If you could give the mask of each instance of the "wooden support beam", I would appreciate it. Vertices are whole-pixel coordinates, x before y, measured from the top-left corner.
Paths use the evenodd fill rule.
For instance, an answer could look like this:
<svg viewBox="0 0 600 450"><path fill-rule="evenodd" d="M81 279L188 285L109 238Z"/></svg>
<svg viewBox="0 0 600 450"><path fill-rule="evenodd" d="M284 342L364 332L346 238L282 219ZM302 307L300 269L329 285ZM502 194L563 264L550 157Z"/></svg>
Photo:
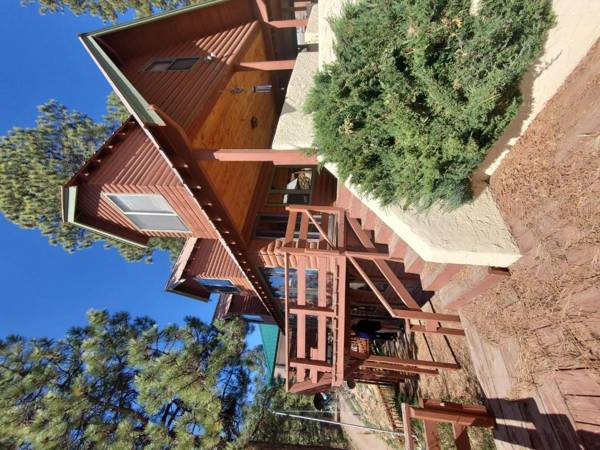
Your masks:
<svg viewBox="0 0 600 450"><path fill-rule="evenodd" d="M432 361L422 360L407 359L388 356L376 355L369 355L365 361L369 362L382 363L404 365L408 365L420 367L431 368L456 369L460 369L460 365L455 363L449 363ZM351 356L355 356L357 354L355 352L351 352Z"/></svg>
<svg viewBox="0 0 600 450"><path fill-rule="evenodd" d="M317 156L309 155L299 150L250 149L201 149L197 148L193 149L194 155L198 161L211 160L233 162L270 162L276 165L291 165L314 166L318 164Z"/></svg>
<svg viewBox="0 0 600 450"><path fill-rule="evenodd" d="M267 22L268 25L272 27L277 29L298 28L306 27L309 19L290 19L288 20L275 20Z"/></svg>
<svg viewBox="0 0 600 450"><path fill-rule="evenodd" d="M461 329L441 327L439 327L434 330L427 330L425 325L417 325L409 324L408 331L414 332L418 332L430 334L436 334L454 336L465 336L465 331Z"/></svg>
<svg viewBox="0 0 600 450"><path fill-rule="evenodd" d="M237 70L244 71L244 70L257 71L278 71L293 70L295 63L295 58L290 60L281 60L261 61L257 61L239 62L236 66Z"/></svg>
<svg viewBox="0 0 600 450"><path fill-rule="evenodd" d="M279 253L287 253L295 255L308 255L321 256L325 255L334 256L339 256L342 252L337 249L330 249L308 248L304 248L286 247L288 246L279 248Z"/></svg>
<svg viewBox="0 0 600 450"><path fill-rule="evenodd" d="M332 364L322 361L317 361L309 359L303 358L290 358L290 367L301 368L305 369L308 368L317 368L323 372L331 372L333 367Z"/></svg>
<svg viewBox="0 0 600 450"><path fill-rule="evenodd" d="M392 364L377 362L372 362L366 361L362 363L361 368L366 369L379 369L397 372L414 373L421 374L434 375L438 375L439 373L438 369L433 369L423 368L412 365L404 365Z"/></svg>
<svg viewBox="0 0 600 450"><path fill-rule="evenodd" d="M390 285L409 309L421 310L419 306L410 293L396 276L389 264L385 261L374 259L375 264L387 280ZM360 226L357 220L347 215L348 222L361 243L369 252L376 253L377 251L375 246L365 231Z"/></svg>
<svg viewBox="0 0 600 450"><path fill-rule="evenodd" d="M465 410L453 409L447 409L423 407L424 408L411 407L411 417L417 419L426 420L441 423L447 422L465 426L493 427L495 423L494 417L483 413L476 413Z"/></svg>
<svg viewBox="0 0 600 450"><path fill-rule="evenodd" d="M352 251L349 250L344 253L348 256L351 256L358 259L371 260L371 261L380 260L390 260L396 262L402 262L402 259L398 258L392 258L389 254L385 253L374 252Z"/></svg>
<svg viewBox="0 0 600 450"><path fill-rule="evenodd" d="M289 314L304 314L312 316L323 317L335 317L335 311L330 308L324 307L302 306L289 306Z"/></svg>
<svg viewBox="0 0 600 450"><path fill-rule="evenodd" d="M445 321L452 322L456 322L461 323L460 316L451 314L446 314L429 312L418 310L397 309L393 309L395 315L399 318L409 319L424 320Z"/></svg>

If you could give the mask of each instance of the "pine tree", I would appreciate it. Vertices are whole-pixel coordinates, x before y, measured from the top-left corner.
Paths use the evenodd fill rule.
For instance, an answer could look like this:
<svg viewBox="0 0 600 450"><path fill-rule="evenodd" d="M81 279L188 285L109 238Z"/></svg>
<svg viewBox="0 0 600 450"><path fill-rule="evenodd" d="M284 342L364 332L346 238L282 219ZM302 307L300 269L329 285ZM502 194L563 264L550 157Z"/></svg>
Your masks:
<svg viewBox="0 0 600 450"><path fill-rule="evenodd" d="M96 122L84 114L70 110L53 99L40 107L36 125L32 128L13 128L4 136L0 136L0 210L6 218L23 228L38 228L52 245L59 245L70 252L89 247L96 241L104 240L106 248L115 247L127 261L151 261L153 248L170 251L172 259L176 257L182 246L182 239L151 239L148 249L141 249L114 240L110 240L78 227L62 223L61 218L59 188L71 177L123 119L129 116L114 96L109 98L108 110L103 122Z"/></svg>
<svg viewBox="0 0 600 450"><path fill-rule="evenodd" d="M248 329L244 322L238 321L208 325L195 318L186 318L183 326L170 325L160 330L150 318L131 319L126 312L110 315L105 311L89 311L87 326L71 329L63 339L25 339L16 335L0 341L0 403L3 413L0 417L0 448L38 448L49 449L98 448L114 449L149 448L223 448L239 435L242 409L246 401L254 355L245 348L245 339Z"/></svg>
<svg viewBox="0 0 600 450"><path fill-rule="evenodd" d="M296 412L301 411L307 416L328 418L336 420L332 417L324 416L314 408L312 395L300 395L286 392L281 379L270 382L263 377L259 377L255 384L255 393L253 402L246 406L244 414L244 425L238 439L229 445L229 449L245 449L250 442L263 442L283 444L321 445L342 448L347 448L347 442L340 426L286 417L273 414L273 411Z"/></svg>
<svg viewBox="0 0 600 450"><path fill-rule="evenodd" d="M109 1L105 0L21 0L21 4L25 6L37 3L40 14L53 13L63 13L68 10L77 15L88 14L99 17L105 21L115 21L118 15L126 13L129 10L134 10L137 16L147 16L157 12L179 8L190 4L197 3L201 0L113 0Z"/></svg>

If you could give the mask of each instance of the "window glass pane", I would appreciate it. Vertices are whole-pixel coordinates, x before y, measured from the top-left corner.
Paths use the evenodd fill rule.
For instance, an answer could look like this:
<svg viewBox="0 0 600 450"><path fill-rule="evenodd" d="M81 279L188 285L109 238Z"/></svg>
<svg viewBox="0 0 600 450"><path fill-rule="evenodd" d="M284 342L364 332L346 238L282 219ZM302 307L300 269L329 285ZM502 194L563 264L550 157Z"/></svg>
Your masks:
<svg viewBox="0 0 600 450"><path fill-rule="evenodd" d="M313 170L309 168L287 167L277 167L274 172L274 174L271 189L280 190L310 190L312 187L312 178Z"/></svg>
<svg viewBox="0 0 600 450"><path fill-rule="evenodd" d="M241 317L247 321L254 322L264 322L262 316L249 314L242 314Z"/></svg>
<svg viewBox="0 0 600 450"><path fill-rule="evenodd" d="M175 215L164 215L142 214L129 213L127 216L140 230L165 231L188 231L188 230L184 223Z"/></svg>
<svg viewBox="0 0 600 450"><path fill-rule="evenodd" d="M275 298L285 298L285 283L284 268L278 267L259 267L260 270L268 286L272 296ZM316 303L318 292L318 270L305 270L306 278L305 284L306 288L306 299L311 303ZM293 299L297 298L297 288L298 282L296 269L289 269L288 275L289 281L289 296Z"/></svg>
<svg viewBox="0 0 600 450"><path fill-rule="evenodd" d="M240 290L229 280L215 279L211 279L199 277L195 277L196 281L203 286L207 288L212 292L225 293L236 293Z"/></svg>
<svg viewBox="0 0 600 450"><path fill-rule="evenodd" d="M163 61L155 61L150 64L146 69L146 71L153 72L163 72L168 70L173 61L171 60L167 60Z"/></svg>
<svg viewBox="0 0 600 450"><path fill-rule="evenodd" d="M259 216L256 232L256 237L260 239L276 239L285 237L285 233L288 219L288 214L266 214Z"/></svg>
<svg viewBox="0 0 600 450"><path fill-rule="evenodd" d="M170 65L169 70L187 70L191 69L193 65L197 62L199 58L178 58Z"/></svg>
<svg viewBox="0 0 600 450"><path fill-rule="evenodd" d="M160 195L136 195L112 194L108 197L124 212L151 213L174 213L173 210L165 199Z"/></svg>
<svg viewBox="0 0 600 450"><path fill-rule="evenodd" d="M267 203L271 205L296 204L309 204L310 200L310 194L302 194L294 193L293 189L284 193L273 193L269 194Z"/></svg>
<svg viewBox="0 0 600 450"><path fill-rule="evenodd" d="M232 287L233 283L229 280L219 279L211 279L207 278L197 277L198 282L204 285L204 286L219 287Z"/></svg>

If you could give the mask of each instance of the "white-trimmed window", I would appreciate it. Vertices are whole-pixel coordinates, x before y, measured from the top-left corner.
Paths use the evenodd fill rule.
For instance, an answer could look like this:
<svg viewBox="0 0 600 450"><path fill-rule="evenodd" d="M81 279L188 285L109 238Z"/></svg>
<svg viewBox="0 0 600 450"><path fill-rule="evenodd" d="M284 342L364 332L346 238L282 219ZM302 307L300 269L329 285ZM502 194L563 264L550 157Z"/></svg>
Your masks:
<svg viewBox="0 0 600 450"><path fill-rule="evenodd" d="M191 69L199 59L198 57L186 57L184 58L166 58L156 59L150 62L145 68L145 72L155 72L178 71L182 71L191 70Z"/></svg>
<svg viewBox="0 0 600 450"><path fill-rule="evenodd" d="M145 231L166 231L187 232L189 230L166 200L160 194L105 194L110 200L138 229Z"/></svg>

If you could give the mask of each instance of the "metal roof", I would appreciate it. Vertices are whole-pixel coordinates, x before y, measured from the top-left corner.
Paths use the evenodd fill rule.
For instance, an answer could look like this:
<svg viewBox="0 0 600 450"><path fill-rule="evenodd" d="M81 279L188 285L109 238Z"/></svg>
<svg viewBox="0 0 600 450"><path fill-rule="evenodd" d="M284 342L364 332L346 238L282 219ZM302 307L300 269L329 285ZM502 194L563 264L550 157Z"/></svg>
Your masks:
<svg viewBox="0 0 600 450"><path fill-rule="evenodd" d="M267 368L268 381L272 381L273 379L276 362L277 352L279 337L279 328L277 325L267 324L259 324L258 327L263 346L263 351Z"/></svg>

